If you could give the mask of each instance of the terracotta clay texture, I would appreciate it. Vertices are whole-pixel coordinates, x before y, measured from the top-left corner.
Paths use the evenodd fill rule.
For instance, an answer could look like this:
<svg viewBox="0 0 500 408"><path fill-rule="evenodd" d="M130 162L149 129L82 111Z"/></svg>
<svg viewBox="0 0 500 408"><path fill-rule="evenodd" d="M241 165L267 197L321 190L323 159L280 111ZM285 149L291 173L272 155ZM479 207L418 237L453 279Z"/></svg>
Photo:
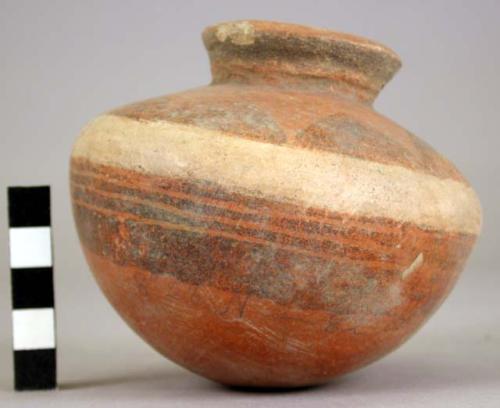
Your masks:
<svg viewBox="0 0 500 408"><path fill-rule="evenodd" d="M370 104L401 65L397 54L381 45L349 35L288 24L253 21L243 21L210 26L202 35L210 56L213 78L211 85L122 107L95 119L83 131L74 148L71 164L71 187L75 218L85 255L104 293L130 326L163 355L198 374L225 384L252 386L300 386L320 383L376 360L401 344L424 323L453 287L480 230L481 212L475 193L454 166L418 138L373 110Z"/></svg>

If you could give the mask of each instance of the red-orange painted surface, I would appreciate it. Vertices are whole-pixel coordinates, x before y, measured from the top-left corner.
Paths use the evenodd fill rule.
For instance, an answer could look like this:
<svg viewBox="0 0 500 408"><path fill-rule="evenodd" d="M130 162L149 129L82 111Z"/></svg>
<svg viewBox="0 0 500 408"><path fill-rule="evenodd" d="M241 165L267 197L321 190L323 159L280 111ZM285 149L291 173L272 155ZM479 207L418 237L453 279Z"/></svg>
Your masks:
<svg viewBox="0 0 500 408"><path fill-rule="evenodd" d="M305 204L307 196L295 202L279 199L280 184L276 185L277 196L267 197L254 191L234 190L208 179L142 172L141 159L132 157L127 163L104 164L87 148L85 157L74 154L71 165L71 189L75 218L85 255L104 293L130 326L158 351L192 371L222 383L255 386L299 386L319 383L364 365L390 352L418 329L446 297L462 269L478 234L470 228L445 228L388 217L367 216L356 210L368 203L354 203L353 212L338 212ZM469 189L468 184L454 166L419 139L371 109L370 102L400 66L394 52L364 40L301 27L255 22L210 28L203 35L211 56L214 85L130 105L113 111L113 115L152 125L164 121L190 127L194 133L205 128L238 139L253 140L273 146L287 146L300 151L321 151L359 160L361 164L372 162L395 166ZM408 202L409 206L436 206L436 202ZM460 209L467 216L469 208Z"/></svg>

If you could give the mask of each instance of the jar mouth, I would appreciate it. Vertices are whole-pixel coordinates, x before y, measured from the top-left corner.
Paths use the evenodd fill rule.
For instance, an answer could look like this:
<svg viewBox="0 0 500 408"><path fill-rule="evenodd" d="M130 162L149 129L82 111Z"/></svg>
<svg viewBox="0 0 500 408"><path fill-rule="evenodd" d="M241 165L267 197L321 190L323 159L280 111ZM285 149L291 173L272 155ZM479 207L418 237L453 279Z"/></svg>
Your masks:
<svg viewBox="0 0 500 408"><path fill-rule="evenodd" d="M217 76L227 78L232 76L231 67L242 67L248 72L271 70L275 73L284 68L288 77L292 74L296 77L315 78L316 83L318 78L346 78L349 85L365 93L364 99L374 99L378 93L400 68L401 60L393 50L379 43L360 37L328 30L293 24L268 21L244 20L217 24L206 28L203 33L203 39L210 56L214 78L217 82ZM219 70L223 75L218 75ZM237 71L236 76L241 75Z"/></svg>
<svg viewBox="0 0 500 408"><path fill-rule="evenodd" d="M401 65L401 61L399 55L394 51L388 47L382 44L363 37L331 30L296 24L271 21L257 20L240 20L236 21L219 23L208 27L204 30L203 35L207 49L213 40L224 42L227 40L233 44L238 45L246 45L253 44L257 38L264 36L285 39L296 42L302 42L304 46L309 45L310 49L318 48L326 51L329 45L333 43L341 43L354 46L366 52L381 54L386 58L393 60L397 64Z"/></svg>

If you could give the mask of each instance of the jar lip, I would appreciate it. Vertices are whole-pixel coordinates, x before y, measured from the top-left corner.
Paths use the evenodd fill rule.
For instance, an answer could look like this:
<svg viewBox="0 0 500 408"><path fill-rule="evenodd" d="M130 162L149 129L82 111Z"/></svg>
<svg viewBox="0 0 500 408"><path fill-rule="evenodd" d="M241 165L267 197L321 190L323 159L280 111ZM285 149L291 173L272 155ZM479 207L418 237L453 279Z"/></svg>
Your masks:
<svg viewBox="0 0 500 408"><path fill-rule="evenodd" d="M207 27L202 34L205 44L208 49L217 42L222 43L227 41L232 44L242 46L254 44L256 40L264 38L282 40L297 43L308 44L309 49L315 48L326 53L331 46L343 44L347 46L353 46L361 52L377 54L385 59L392 60L393 64L399 68L401 60L397 53L383 44L358 36L326 29L297 24L272 21L256 20L236 20L238 21L223 22Z"/></svg>

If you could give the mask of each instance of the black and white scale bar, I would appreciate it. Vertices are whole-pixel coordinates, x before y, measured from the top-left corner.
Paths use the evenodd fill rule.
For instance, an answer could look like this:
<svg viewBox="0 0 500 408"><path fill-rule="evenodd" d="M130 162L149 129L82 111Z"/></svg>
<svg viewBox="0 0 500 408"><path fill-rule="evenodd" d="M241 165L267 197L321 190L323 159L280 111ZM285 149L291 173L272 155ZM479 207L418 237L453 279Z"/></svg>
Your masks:
<svg viewBox="0 0 500 408"><path fill-rule="evenodd" d="M12 187L8 188L9 212L9 230L13 317L13 336L15 383L16 390L52 389L56 387L56 366L55 321L53 281L53 269L50 206L50 186L39 187Z"/></svg>

